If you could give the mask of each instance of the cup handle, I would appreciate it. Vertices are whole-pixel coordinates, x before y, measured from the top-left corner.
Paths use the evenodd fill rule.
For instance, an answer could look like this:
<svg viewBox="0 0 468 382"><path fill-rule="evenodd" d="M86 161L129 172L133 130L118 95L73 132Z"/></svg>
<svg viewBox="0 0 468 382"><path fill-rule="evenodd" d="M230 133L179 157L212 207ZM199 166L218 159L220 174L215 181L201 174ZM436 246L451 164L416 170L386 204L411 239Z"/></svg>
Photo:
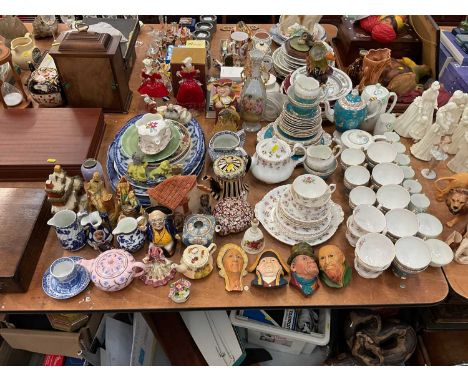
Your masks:
<svg viewBox="0 0 468 382"><path fill-rule="evenodd" d="M133 263L132 269L134 273L134 278L139 277L145 273L147 266L145 263L141 262L137 262ZM135 268L141 268L142 270L138 272L135 271Z"/></svg>
<svg viewBox="0 0 468 382"><path fill-rule="evenodd" d="M292 155L296 155L296 151L302 150L301 151L303 152L303 156L297 160L295 166L305 161L307 155L306 148L300 143L296 143L293 148L292 151Z"/></svg>
<svg viewBox="0 0 468 382"><path fill-rule="evenodd" d="M390 107L386 112L387 113L391 113L391 112L395 106L396 105L398 96L397 95L395 92L390 92L388 98L393 97L393 101Z"/></svg>
<svg viewBox="0 0 468 382"><path fill-rule="evenodd" d="M333 147L332 152L335 158L336 158L342 153L343 149L341 145L337 144L337 145Z"/></svg>
<svg viewBox="0 0 468 382"><path fill-rule="evenodd" d="M335 192L336 188L336 184L330 184L329 187L328 187L331 194Z"/></svg>

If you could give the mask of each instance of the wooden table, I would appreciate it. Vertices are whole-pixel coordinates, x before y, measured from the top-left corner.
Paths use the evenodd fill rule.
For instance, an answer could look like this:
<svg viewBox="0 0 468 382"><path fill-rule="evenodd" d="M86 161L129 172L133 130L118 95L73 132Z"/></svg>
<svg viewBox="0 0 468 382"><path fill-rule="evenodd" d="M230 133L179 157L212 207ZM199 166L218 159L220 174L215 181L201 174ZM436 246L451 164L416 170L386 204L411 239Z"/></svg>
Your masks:
<svg viewBox="0 0 468 382"><path fill-rule="evenodd" d="M193 309L228 309L244 307L296 307L303 306L326 307L401 306L431 305L439 303L447 296L449 288L441 269L432 268L403 282L387 270L380 278L370 280L359 277L354 270L350 284L345 288L338 290L323 286L311 298L305 298L295 289L288 287L276 290L257 289L252 287L242 293L227 293L224 288L224 282L215 269L207 278L193 281L190 300L183 304L175 304L168 297L169 287L154 288L146 286L139 280L134 280L130 286L121 292L107 293L99 290L91 284L84 292L74 298L63 301L53 300L45 295L40 285L43 273L54 259L71 254L61 248L53 230L50 231L28 292L23 294L0 294L0 313L4 312L139 311L163 311ZM128 114L105 114L105 121L107 125L98 158L101 163L105 165L107 148L117 132L127 120L137 114L144 112L144 105L136 90L140 82L141 61L150 41L149 29L145 26L141 31L138 40L144 44L136 47L137 59L129 85L135 94ZM435 202L432 185L420 176L419 170L425 164L413 159L413 165L432 203L429 211L444 219L448 215L444 204ZM339 168L328 182L339 185L332 198L343 206L346 220L350 213L342 181L343 171ZM245 180L252 186L248 199L254 206L272 187L259 183L249 173ZM343 249L350 265L353 264L354 252L345 239L345 222L328 243L337 245ZM285 259L289 257L290 247L275 240L263 230L266 238L266 247L274 249ZM216 239L218 247L230 242L239 244L243 234L239 234ZM202 114L197 116L208 138L215 120L206 120ZM43 187L40 183L14 183L10 182L2 184L6 187ZM255 134L250 134L247 139L246 148L250 154L254 154L255 142ZM217 48L219 39L228 37L228 33L218 30L211 45ZM94 258L97 254L88 247L77 254L86 258ZM173 260L179 261L181 249L180 245ZM135 255L137 259L141 259L146 251L141 251ZM250 274L245 278L248 286L254 275ZM294 177L301 174L303 169L295 169ZM212 56L219 57L219 52L214 47ZM44 48L44 40L38 40L37 45ZM446 269L461 267L454 264ZM269 29L268 25L260 26Z"/></svg>

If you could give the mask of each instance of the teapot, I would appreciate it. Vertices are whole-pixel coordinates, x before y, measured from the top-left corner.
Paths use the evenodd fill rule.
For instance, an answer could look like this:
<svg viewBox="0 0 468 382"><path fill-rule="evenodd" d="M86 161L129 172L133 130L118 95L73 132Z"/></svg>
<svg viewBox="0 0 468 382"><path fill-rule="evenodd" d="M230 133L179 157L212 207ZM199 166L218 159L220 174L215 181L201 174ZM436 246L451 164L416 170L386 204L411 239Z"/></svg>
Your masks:
<svg viewBox="0 0 468 382"><path fill-rule="evenodd" d="M389 92L386 87L383 86L379 83L373 85L369 85L365 87L363 91L361 96L362 100L368 103L367 110L368 108L368 113L372 113L376 110L378 111L377 115L364 121L360 128L365 131L372 132L378 120L379 115L386 112L390 114L396 104L397 100L397 94L393 92ZM386 110L391 97L393 97L392 103L388 111Z"/></svg>
<svg viewBox="0 0 468 382"><path fill-rule="evenodd" d="M336 130L340 132L344 132L351 129L358 129L363 122L374 117L379 113L379 108L369 115L368 114L368 103L361 98L357 89L353 89L352 92L341 98L337 101L333 110L330 106L328 101L325 101L325 113L330 122L335 123Z"/></svg>
<svg viewBox="0 0 468 382"><path fill-rule="evenodd" d="M252 158L251 167L252 174L261 181L268 184L280 183L288 179L292 174L296 166L304 161L307 156L304 155L296 161L291 158L300 150L305 154L306 150L302 144L298 143L295 144L292 150L288 144L274 136L274 137L265 139L258 143L256 147L256 152Z"/></svg>
<svg viewBox="0 0 468 382"><path fill-rule="evenodd" d="M213 259L212 255L217 250L217 246L214 242L207 247L197 244L188 246L183 252L180 264L172 264L172 268L175 268L177 272L181 273L188 278L193 279L200 279L209 275L213 269Z"/></svg>
<svg viewBox="0 0 468 382"><path fill-rule="evenodd" d="M95 259L89 260L81 259L76 262L85 268L88 272L93 283L101 290L109 292L117 291L123 289L131 283L133 279L139 277L144 274L147 265L141 262L136 262L133 256L123 249L112 249L102 253ZM136 271L136 268L141 268L141 271Z"/></svg>

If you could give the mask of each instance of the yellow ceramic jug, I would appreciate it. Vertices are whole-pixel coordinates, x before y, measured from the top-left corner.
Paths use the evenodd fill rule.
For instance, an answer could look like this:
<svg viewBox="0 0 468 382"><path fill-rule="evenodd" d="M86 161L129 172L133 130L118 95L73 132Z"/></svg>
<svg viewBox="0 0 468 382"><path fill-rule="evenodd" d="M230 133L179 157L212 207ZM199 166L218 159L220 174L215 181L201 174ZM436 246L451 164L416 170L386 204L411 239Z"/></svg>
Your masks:
<svg viewBox="0 0 468 382"><path fill-rule="evenodd" d="M30 33L26 33L24 37L15 38L11 41L11 45L12 59L14 64L18 65L21 69L25 70L29 69L28 65L28 61L33 62L35 61L35 56L39 53L40 55L39 49L35 47L33 41L30 36Z"/></svg>

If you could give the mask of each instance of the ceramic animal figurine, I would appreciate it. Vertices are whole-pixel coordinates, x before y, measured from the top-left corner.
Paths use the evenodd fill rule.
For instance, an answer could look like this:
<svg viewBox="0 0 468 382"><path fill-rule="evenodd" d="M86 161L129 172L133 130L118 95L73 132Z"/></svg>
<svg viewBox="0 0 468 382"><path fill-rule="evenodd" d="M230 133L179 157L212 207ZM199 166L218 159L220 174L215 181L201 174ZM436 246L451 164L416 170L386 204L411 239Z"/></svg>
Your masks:
<svg viewBox="0 0 468 382"><path fill-rule="evenodd" d="M128 166L127 175L134 180L138 182L142 182L143 183L147 181L146 169L149 163L143 160L143 155L136 153L132 156L132 160Z"/></svg>
<svg viewBox="0 0 468 382"><path fill-rule="evenodd" d="M85 268L88 272L93 283L100 289L107 292L114 292L123 289L131 283L133 279L141 276L145 271L147 265L141 262L137 262L131 254L121 249L111 249L100 254L97 258L90 260L81 259L77 263Z"/></svg>
<svg viewBox="0 0 468 382"><path fill-rule="evenodd" d="M321 86L326 84L329 76L333 73L333 68L329 65L328 60L329 53L327 48L322 41L315 41L312 45L308 53L306 61L307 63L307 74L317 80Z"/></svg>
<svg viewBox="0 0 468 382"><path fill-rule="evenodd" d="M161 248L166 257L171 257L175 252L177 241L177 235L173 224L172 217L173 212L171 209L161 206L154 207L148 207L145 211L147 215L147 235L150 241L150 244Z"/></svg>
<svg viewBox="0 0 468 382"><path fill-rule="evenodd" d="M284 276L290 272L288 265L283 262L282 258L278 254L271 250L267 250L258 255L254 263L248 268L249 272L255 272L256 276L252 281L251 285L256 287L273 288L286 286L287 282Z"/></svg>
<svg viewBox="0 0 468 382"><path fill-rule="evenodd" d="M149 172L148 177L153 180L158 176L162 176L166 178L168 178L172 176L172 170L173 170L172 166L169 161L170 160L163 160L159 165L159 166Z"/></svg>
<svg viewBox="0 0 468 382"><path fill-rule="evenodd" d="M468 188L468 172L463 173L459 173L449 177L445 177L439 178L434 182L434 186L437 192L436 199L437 201L442 202L445 198L445 197L452 188ZM439 183L443 183L447 182L444 187Z"/></svg>
<svg viewBox="0 0 468 382"><path fill-rule="evenodd" d="M457 173L464 173L468 172L468 131L466 131L458 147L457 153L455 155L447 164L447 166L452 172Z"/></svg>
<svg viewBox="0 0 468 382"><path fill-rule="evenodd" d="M146 285L150 285L154 287L162 286L167 284L171 280L175 277L176 271L172 266L172 262L164 256L162 249L155 246L153 246L148 249L148 254L143 258L143 263L147 265L144 274L141 275L140 278Z"/></svg>
<svg viewBox="0 0 468 382"><path fill-rule="evenodd" d="M95 211L89 214L86 213L82 214L80 223L87 231L87 242L93 249L98 250L100 246L105 246L112 243L113 236L108 225L103 220L100 215L99 211Z"/></svg>
<svg viewBox="0 0 468 382"><path fill-rule="evenodd" d="M464 109L463 113L460 120L458 124L455 128L452 136L451 137L451 142L444 148L446 153L453 155L457 153L459 145L462 141L465 134L468 130L468 104Z"/></svg>
<svg viewBox="0 0 468 382"><path fill-rule="evenodd" d="M241 242L241 245L245 252L249 254L257 254L263 251L265 246L265 242L263 233L259 227L259 223L258 219L254 218L251 223L251 227L245 232Z"/></svg>
<svg viewBox="0 0 468 382"><path fill-rule="evenodd" d="M79 221L78 215L73 210L61 210L54 215L47 223L49 225L55 227L56 233L62 247L69 251L76 251L82 248L86 245L86 233Z"/></svg>
<svg viewBox="0 0 468 382"><path fill-rule="evenodd" d="M200 194L200 208L198 212L199 214L206 215L211 215L212 213L211 208L210 195L206 194L202 194L201 196Z"/></svg>
<svg viewBox="0 0 468 382"><path fill-rule="evenodd" d="M183 229L182 240L183 244L187 246L195 244L206 246L210 245L213 241L215 230L216 222L214 217L210 215L192 214L186 218Z"/></svg>
<svg viewBox="0 0 468 382"><path fill-rule="evenodd" d="M124 249L132 253L136 252L144 246L146 238L146 220L142 215L136 219L132 217L125 217L120 219L116 227L111 233L115 236L120 248Z"/></svg>
<svg viewBox="0 0 468 382"><path fill-rule="evenodd" d="M453 188L447 193L446 197L445 202L449 210L455 217L451 220L445 223L448 227L452 227L462 218L467 214L468 210L468 188Z"/></svg>
<svg viewBox="0 0 468 382"><path fill-rule="evenodd" d="M192 115L189 110L179 105L170 104L157 107L156 110L157 113L162 115L164 119L169 119L174 120L186 125L191 121Z"/></svg>
<svg viewBox="0 0 468 382"><path fill-rule="evenodd" d="M177 303L181 303L186 302L190 295L190 291L191 283L187 280L182 278L170 284L170 291L168 296L173 302Z"/></svg>
<svg viewBox="0 0 468 382"><path fill-rule="evenodd" d="M334 245L325 245L320 248L318 252L318 257L320 272L320 278L323 283L330 287L339 288L347 286L351 278L351 269L347 263L345 256L341 249Z"/></svg>
<svg viewBox="0 0 468 382"><path fill-rule="evenodd" d="M179 82L180 86L177 95L177 103L182 106L187 108L202 109L205 103L205 97L200 82L195 79L196 77L200 75L200 71L193 66L191 57L187 57L182 61L183 65L180 71L176 72L177 77L182 78Z"/></svg>
<svg viewBox="0 0 468 382"><path fill-rule="evenodd" d="M291 250L291 254L287 262L290 267L291 273L289 284L297 288L303 295L308 296L312 295L319 288L319 284L318 280L319 270L314 258L314 252L312 246L305 242L301 242L294 245Z"/></svg>
<svg viewBox="0 0 468 382"><path fill-rule="evenodd" d="M218 246L214 243L212 243L207 247L197 244L188 246L184 251L179 265L175 264L172 265L178 272L191 279L200 279L209 275L213 269L213 254L216 250Z"/></svg>
<svg viewBox="0 0 468 382"><path fill-rule="evenodd" d="M219 251L217 258L217 263L219 270L219 275L224 278L226 290L230 292L233 291L237 291L242 292L244 289L243 278L247 273L246 269L248 265L248 257L242 248L234 244L225 244Z"/></svg>

